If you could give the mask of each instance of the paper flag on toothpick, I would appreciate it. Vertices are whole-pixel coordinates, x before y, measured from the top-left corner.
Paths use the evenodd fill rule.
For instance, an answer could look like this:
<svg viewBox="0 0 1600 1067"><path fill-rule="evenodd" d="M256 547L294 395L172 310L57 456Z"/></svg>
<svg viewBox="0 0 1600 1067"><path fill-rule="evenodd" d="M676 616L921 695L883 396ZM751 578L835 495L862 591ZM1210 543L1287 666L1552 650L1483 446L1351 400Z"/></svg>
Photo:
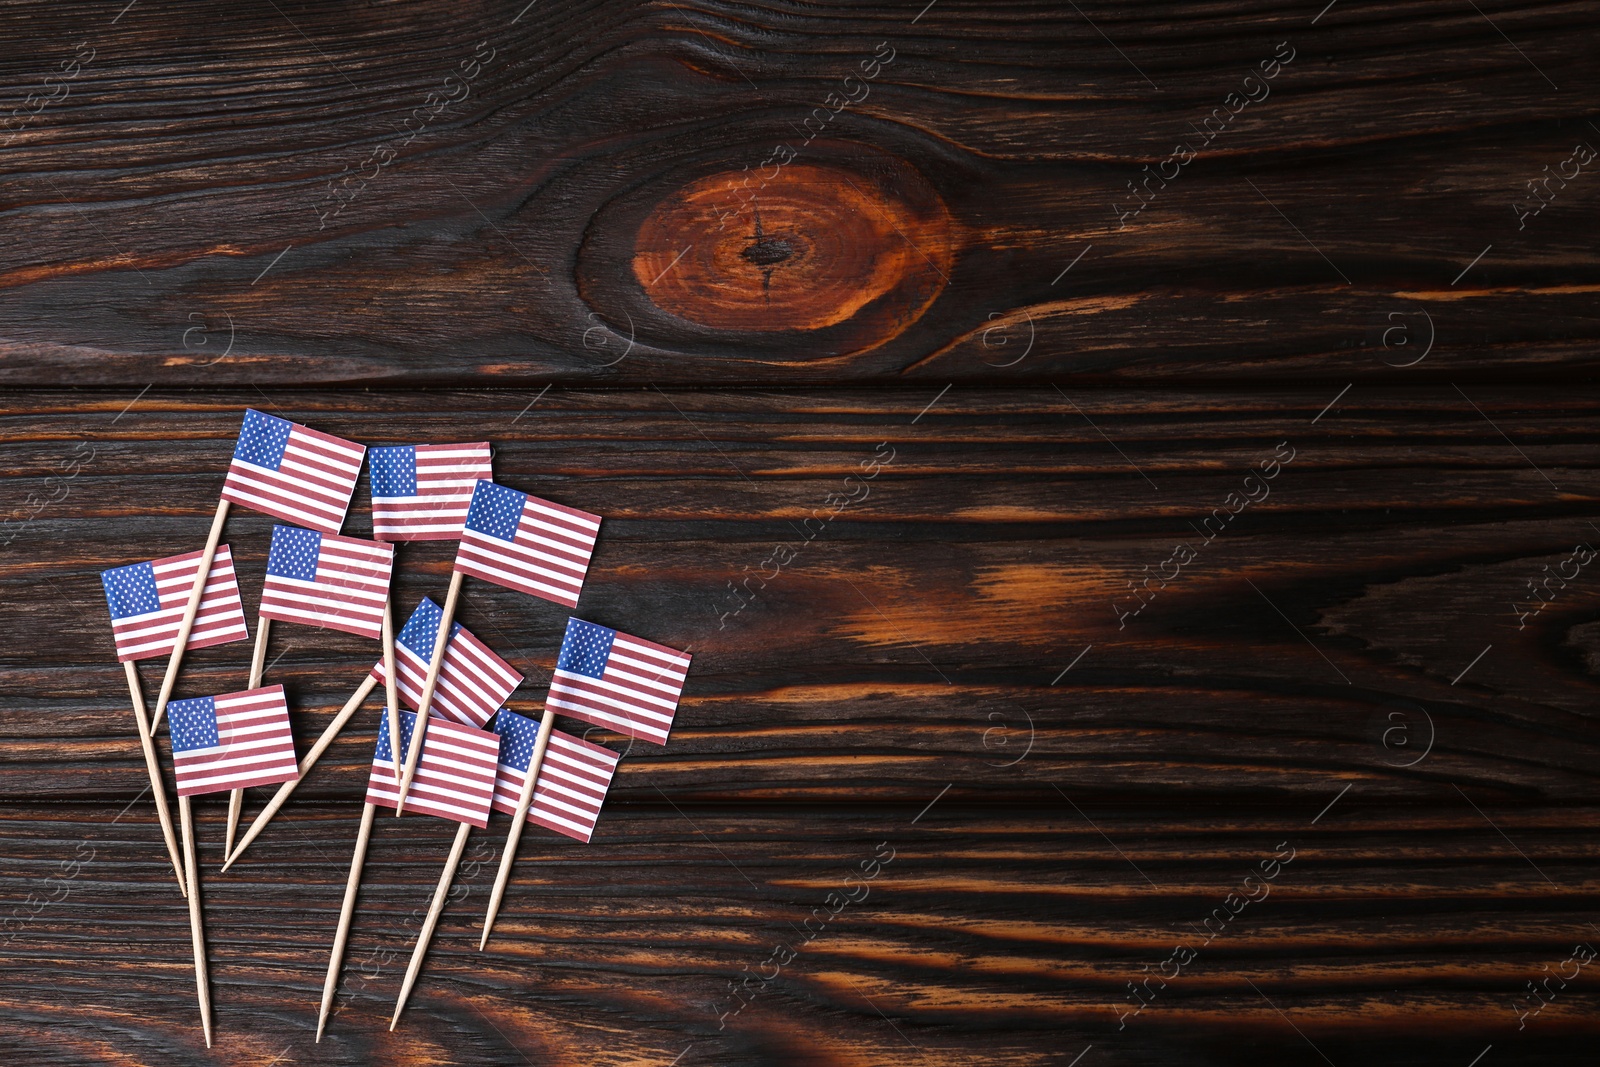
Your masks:
<svg viewBox="0 0 1600 1067"><path fill-rule="evenodd" d="M370 450L371 490L374 538L387 541L460 539L477 480L492 479L491 446L487 441L464 444L436 444L375 447Z"/></svg>
<svg viewBox="0 0 1600 1067"><path fill-rule="evenodd" d="M620 756L611 750L553 729L537 777L527 821L587 843L591 838ZM495 810L515 817L540 725L538 721L503 708L496 715L494 727L501 739L497 779L493 805Z"/></svg>
<svg viewBox="0 0 1600 1067"><path fill-rule="evenodd" d="M260 609L260 617L336 629L381 640L395 550L391 544L279 525L274 527Z"/></svg>
<svg viewBox="0 0 1600 1067"><path fill-rule="evenodd" d="M180 797L279 783L299 777L283 686L272 686L209 697L172 701L168 705L175 777Z"/></svg>
<svg viewBox="0 0 1600 1067"><path fill-rule="evenodd" d="M547 698L547 707L621 733L658 744L666 744L692 658L686 653L592 623L570 618Z"/></svg>
<svg viewBox="0 0 1600 1067"><path fill-rule="evenodd" d="M101 576L113 622L113 633L120 662L167 655L173 650L203 553L197 551L103 571ZM185 645L188 650L245 639L249 636L229 547L223 544L216 551L196 618Z"/></svg>
<svg viewBox="0 0 1600 1067"><path fill-rule="evenodd" d="M524 678L467 629L454 623L442 664L431 711L451 720L482 728ZM396 638L396 670L402 702L416 710L438 634L441 610L431 599L424 597ZM370 673L382 684L385 678L381 658Z"/></svg>
<svg viewBox="0 0 1600 1067"><path fill-rule="evenodd" d="M407 800L407 810L422 812L483 828L487 825L492 803L500 742L497 734L443 719L435 719L427 730L415 776ZM396 761L386 717L381 722L365 802L394 809L398 795L396 784ZM416 719L415 713L401 713L401 753L409 751Z"/></svg>
<svg viewBox="0 0 1600 1067"><path fill-rule="evenodd" d="M248 408L224 485L222 499L325 533L336 534L341 529L365 454L365 446Z"/></svg>
<svg viewBox="0 0 1600 1067"><path fill-rule="evenodd" d="M576 607L601 524L601 517L547 501L488 481L477 482L455 563L455 570L570 607Z"/></svg>

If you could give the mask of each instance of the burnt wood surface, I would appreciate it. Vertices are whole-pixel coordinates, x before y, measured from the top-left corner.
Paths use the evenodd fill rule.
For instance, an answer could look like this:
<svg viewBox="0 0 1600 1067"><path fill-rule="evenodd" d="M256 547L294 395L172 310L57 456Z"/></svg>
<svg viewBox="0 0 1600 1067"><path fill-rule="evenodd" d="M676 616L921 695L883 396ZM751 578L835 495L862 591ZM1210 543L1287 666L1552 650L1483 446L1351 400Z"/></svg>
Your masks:
<svg viewBox="0 0 1600 1067"><path fill-rule="evenodd" d="M1596 198L1598 5L901 3L113 4L1 5L0 594L0 1061L45 1064L1139 1065L1585 1062L1600 1031L1598 783L1600 624ZM453 826L379 816L335 1018L315 1045L316 1009L380 711L376 694L242 861L220 875L225 800L196 802L218 1042L207 1051L197 1024L187 922L155 824L98 572L201 546L245 406L372 444L491 439L501 481L606 518L579 614L695 654L669 745L589 735L626 753L592 845L530 829L489 949L475 948L506 821L475 833L416 993L395 1033L388 1015ZM378 657L374 641L277 625L265 680L286 685L302 752ZM511 706L539 710L568 611L469 579L460 619L528 677ZM272 519L236 508L227 526L252 627ZM453 545L400 547L398 602L444 594ZM179 696L241 688L247 642L190 654ZM345 532L371 531L365 474Z"/></svg>

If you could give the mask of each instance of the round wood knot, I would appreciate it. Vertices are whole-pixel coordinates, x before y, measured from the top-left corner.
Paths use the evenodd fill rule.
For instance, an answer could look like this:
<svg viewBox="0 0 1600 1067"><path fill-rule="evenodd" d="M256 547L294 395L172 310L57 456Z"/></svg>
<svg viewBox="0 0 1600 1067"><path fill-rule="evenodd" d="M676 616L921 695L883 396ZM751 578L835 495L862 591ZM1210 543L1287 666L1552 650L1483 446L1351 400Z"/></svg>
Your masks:
<svg viewBox="0 0 1600 1067"><path fill-rule="evenodd" d="M636 280L654 306L705 328L763 332L816 330L848 322L856 346L877 343L901 331L921 315L946 284L952 258L951 222L942 200L926 184L907 197L903 173L893 193L864 174L824 165L793 164L768 177L753 171L728 171L700 178L666 196L647 213L638 231L631 265Z"/></svg>

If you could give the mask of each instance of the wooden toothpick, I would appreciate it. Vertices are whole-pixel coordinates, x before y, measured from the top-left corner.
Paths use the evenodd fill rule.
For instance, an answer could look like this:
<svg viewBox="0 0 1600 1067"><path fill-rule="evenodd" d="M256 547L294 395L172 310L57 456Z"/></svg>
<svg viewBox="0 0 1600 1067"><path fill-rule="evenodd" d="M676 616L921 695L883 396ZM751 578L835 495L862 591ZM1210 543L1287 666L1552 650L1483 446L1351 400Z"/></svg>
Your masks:
<svg viewBox="0 0 1600 1067"><path fill-rule="evenodd" d="M505 893L518 844L532 801L537 780L555 721L555 712L547 706L541 720L524 782L499 866L485 918L479 947L481 952L485 946Z"/></svg>
<svg viewBox="0 0 1600 1067"><path fill-rule="evenodd" d="M464 574L459 571L453 571L434 644L428 670L419 702L414 730L414 738L406 759L404 774L400 781L395 816L403 815L406 796L415 776L428 723L429 712L438 681Z"/></svg>
<svg viewBox="0 0 1600 1067"><path fill-rule="evenodd" d="M391 1022L390 1031L394 1030L415 983L432 936L442 911L471 828L471 823L461 822L450 854L441 873L429 911L413 952Z"/></svg>
<svg viewBox="0 0 1600 1067"><path fill-rule="evenodd" d="M206 955L206 949L199 895L198 868L195 850L191 801L188 796L180 796L179 801L187 884L187 893L198 1000L207 1048L212 1046L212 1026Z"/></svg>
<svg viewBox="0 0 1600 1067"><path fill-rule="evenodd" d="M369 673L299 764L300 777L283 782L274 796L254 820L239 843L229 854L222 868L224 872L237 860L282 806L376 686L377 680Z"/></svg>
<svg viewBox="0 0 1600 1067"><path fill-rule="evenodd" d="M164 838L174 868L181 894L188 895L184 862L179 851L170 810L165 793L164 781L153 742L142 696L142 689L135 661L124 661L141 747L150 779L151 788Z"/></svg>
<svg viewBox="0 0 1600 1067"><path fill-rule="evenodd" d="M386 705L390 738L400 738L399 700L393 616L393 602L392 595L385 608L382 633ZM399 781L399 768L396 764L396 777Z"/></svg>
<svg viewBox="0 0 1600 1067"><path fill-rule="evenodd" d="M353 911L377 806L368 802L364 807L357 841L355 847L338 925L332 949L320 1007L316 1041L320 1044L333 1001L353 915Z"/></svg>
<svg viewBox="0 0 1600 1067"><path fill-rule="evenodd" d="M270 629L270 619L258 615L258 629L251 663L249 683L245 689L253 690L261 686ZM225 858L233 853L236 834L242 809L243 789L235 789L230 792L229 808L224 853Z"/></svg>
<svg viewBox="0 0 1600 1067"><path fill-rule="evenodd" d="M229 500L221 499L218 503L207 541L201 557L189 598L157 700L151 722L152 733L158 727L175 685L183 654L197 616L205 587L229 509Z"/></svg>

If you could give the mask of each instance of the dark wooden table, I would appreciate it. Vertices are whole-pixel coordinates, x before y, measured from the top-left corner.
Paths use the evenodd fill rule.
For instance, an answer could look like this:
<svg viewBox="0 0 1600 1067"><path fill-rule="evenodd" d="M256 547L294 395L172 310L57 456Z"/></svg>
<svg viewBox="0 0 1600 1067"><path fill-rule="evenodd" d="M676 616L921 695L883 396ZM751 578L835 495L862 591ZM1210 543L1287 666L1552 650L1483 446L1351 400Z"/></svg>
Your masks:
<svg viewBox="0 0 1600 1067"><path fill-rule="evenodd" d="M795 3L96 3L5 4L0 348L4 611L0 778L0 1061L9 1064L556 1064L1101 1065L1585 1063L1600 1035L1596 840L1600 615L1596 358L1600 182L1596 3L1255 4ZM197 1024L185 906L170 881L97 577L102 568L199 548L246 405L372 444L492 438L500 480L606 516L581 614L695 653L694 670L669 746L632 745L591 846L530 832L490 950L475 945L505 821L476 834L411 1007L393 1034L388 1011L453 827L426 818L378 821L336 1019L314 1045L315 1012L378 717L374 699L240 865L219 875L224 800L198 803L218 1043L207 1052ZM271 651L306 745L376 657L372 642L280 626ZM513 706L540 708L566 611L474 582L461 618L530 677ZM271 519L240 511L227 524L252 619ZM179 694L240 688L249 645L192 654ZM450 545L401 549L400 601L444 591ZM371 529L364 479L347 531Z"/></svg>

